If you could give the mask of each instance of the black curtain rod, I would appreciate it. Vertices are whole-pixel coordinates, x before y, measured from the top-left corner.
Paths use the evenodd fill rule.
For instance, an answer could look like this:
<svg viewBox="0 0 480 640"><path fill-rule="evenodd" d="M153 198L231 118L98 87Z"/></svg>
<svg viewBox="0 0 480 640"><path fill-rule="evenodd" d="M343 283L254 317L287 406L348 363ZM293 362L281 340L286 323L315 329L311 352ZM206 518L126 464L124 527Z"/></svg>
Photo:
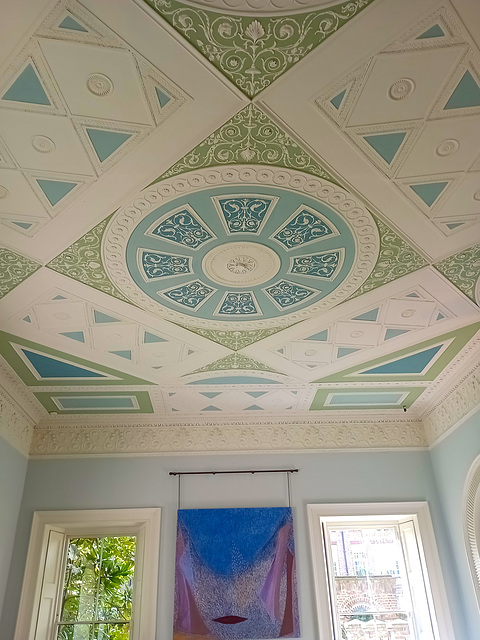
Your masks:
<svg viewBox="0 0 480 640"><path fill-rule="evenodd" d="M299 469L266 469L264 470L245 470L223 471L205 471L181 472L177 471L173 472L168 472L170 476L197 475L206 475L229 474L246 474L269 473L294 473L299 471Z"/></svg>

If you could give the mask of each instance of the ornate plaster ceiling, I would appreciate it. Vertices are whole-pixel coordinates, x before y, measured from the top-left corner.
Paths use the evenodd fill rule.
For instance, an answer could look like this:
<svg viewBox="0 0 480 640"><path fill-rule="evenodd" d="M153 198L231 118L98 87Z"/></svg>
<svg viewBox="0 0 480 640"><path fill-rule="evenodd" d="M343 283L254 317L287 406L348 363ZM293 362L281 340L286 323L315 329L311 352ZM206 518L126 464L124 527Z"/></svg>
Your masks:
<svg viewBox="0 0 480 640"><path fill-rule="evenodd" d="M31 24L25 17L28 0L22 0L6 10L13 29L0 49L4 68L0 90L0 315L0 374L7 394L35 424L33 454L52 453L185 450L211 450L364 446L425 446L433 410L478 363L480 316L480 59L474 1L356 0L339 4L318 0L119 0L115 3L39 2ZM116 427L126 440L107 444ZM281 431L266 436L266 423Z"/></svg>

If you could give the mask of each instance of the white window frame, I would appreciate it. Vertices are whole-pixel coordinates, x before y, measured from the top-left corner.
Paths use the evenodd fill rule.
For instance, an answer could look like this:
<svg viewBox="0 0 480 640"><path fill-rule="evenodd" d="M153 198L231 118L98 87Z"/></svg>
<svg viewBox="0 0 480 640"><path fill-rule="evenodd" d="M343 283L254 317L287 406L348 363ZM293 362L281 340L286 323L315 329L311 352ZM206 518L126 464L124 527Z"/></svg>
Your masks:
<svg viewBox="0 0 480 640"><path fill-rule="evenodd" d="M417 535L421 541L419 550L424 573L428 579L427 592L430 607L435 615L433 621L436 640L455 640L454 632L433 528L427 502L396 502L390 503L317 504L308 504L307 508L312 556L319 632L319 637L323 640L339 640L335 638L332 619L330 589L323 541L322 523L332 522L336 520L347 521L350 517L353 523L357 523L361 517L364 523L369 521L395 522L409 519L413 521Z"/></svg>
<svg viewBox="0 0 480 640"><path fill-rule="evenodd" d="M49 630L40 637L36 632L43 585L44 568L46 561L50 532L59 532L65 536L63 559L65 558L67 538L73 536L135 535L137 539L133 612L131 631L131 640L141 640L155 637L157 605L158 569L160 538L160 508L135 508L130 509L80 510L58 511L38 511L34 513L20 603L14 640L52 640L55 620L51 622ZM58 586L57 601L61 594L63 574Z"/></svg>
<svg viewBox="0 0 480 640"><path fill-rule="evenodd" d="M463 505L463 515L464 531L466 550L477 602L480 608L480 455L473 463L467 476L465 487Z"/></svg>

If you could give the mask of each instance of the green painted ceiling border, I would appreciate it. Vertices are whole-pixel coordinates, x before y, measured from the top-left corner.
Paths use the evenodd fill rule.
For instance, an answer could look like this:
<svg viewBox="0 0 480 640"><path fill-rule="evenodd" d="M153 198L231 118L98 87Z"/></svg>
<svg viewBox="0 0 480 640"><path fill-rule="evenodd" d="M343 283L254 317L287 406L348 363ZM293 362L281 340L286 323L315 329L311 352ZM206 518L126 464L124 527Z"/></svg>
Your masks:
<svg viewBox="0 0 480 640"><path fill-rule="evenodd" d="M154 383L120 371L93 362L14 335L0 330L0 354L27 386L47 386L51 387L80 386L93 386L130 385L153 385ZM26 365L11 344L12 343L41 352L48 356L62 359L81 366L94 369L117 378L113 380L100 378L92 379L84 378L76 380L38 380Z"/></svg>
<svg viewBox="0 0 480 640"><path fill-rule="evenodd" d="M302 171L327 180L335 184L339 184L330 174L256 105L249 104L211 134L164 173L150 184L187 172L214 166L238 164L250 164L282 167Z"/></svg>
<svg viewBox="0 0 480 640"><path fill-rule="evenodd" d="M315 381L316 383L369 382L387 382L391 380L397 382L431 381L435 379L466 344L470 341L480 328L480 322L475 323L397 351L388 354L341 371ZM391 376L374 374L353 375L360 371L380 365L413 353L453 338L452 342L425 374L396 374Z"/></svg>
<svg viewBox="0 0 480 640"><path fill-rule="evenodd" d="M126 411L124 409L94 410L89 411L85 410L67 410L61 409L52 401L52 396L59 397L91 397L93 392L57 392L33 392L36 398L49 413L56 413L60 415L87 414L93 415L120 414L127 415L125 414L154 413L154 411L148 391L119 391L113 392L97 391L96 395L102 396L115 397L128 395L135 396L138 402L139 408Z"/></svg>
<svg viewBox="0 0 480 640"><path fill-rule="evenodd" d="M355 291L348 299L350 300L415 271L427 265L429 263L394 231L377 217L371 214L375 221L379 232L380 242L379 256L372 272L360 288Z"/></svg>
<svg viewBox="0 0 480 640"><path fill-rule="evenodd" d="M239 330L233 331L217 330L205 329L183 325L178 325L184 328L234 351L238 351L254 343L270 336L286 328L284 326L276 328L251 330L247 330L243 331Z"/></svg>
<svg viewBox="0 0 480 640"><path fill-rule="evenodd" d="M12 290L40 268L40 264L29 258L25 257L6 248L0 246L0 299Z"/></svg>
<svg viewBox="0 0 480 640"><path fill-rule="evenodd" d="M113 214L111 214L47 264L46 266L51 269L128 303L132 304L114 285L109 278L103 265L101 250L102 239L107 225Z"/></svg>
<svg viewBox="0 0 480 640"><path fill-rule="evenodd" d="M228 370L229 371L244 370L257 371L261 371L273 373L279 373L278 371L244 354L238 352L234 352L226 356L185 375L188 375L205 372Z"/></svg>
<svg viewBox="0 0 480 640"><path fill-rule="evenodd" d="M470 247L442 260L433 266L451 282L474 302L479 303L475 298L475 291L477 282L480 277L480 243Z"/></svg>
<svg viewBox="0 0 480 640"><path fill-rule="evenodd" d="M144 0L181 34L206 58L238 87L248 98L253 98L368 6L374 0L351 0L320 10L284 16L246 16L230 15L183 4L174 0Z"/></svg>
<svg viewBox="0 0 480 640"><path fill-rule="evenodd" d="M356 410L379 410L396 409L402 411L404 407L408 409L420 396L425 391L426 387L409 387L401 388L396 386L394 387L364 387L358 388L346 387L324 388L318 389L310 407L309 411L324 410L333 410L337 411ZM337 406L323 405L329 393L351 393L353 392L360 393L383 392L408 392L408 396L404 400L401 405L371 406L365 405Z"/></svg>

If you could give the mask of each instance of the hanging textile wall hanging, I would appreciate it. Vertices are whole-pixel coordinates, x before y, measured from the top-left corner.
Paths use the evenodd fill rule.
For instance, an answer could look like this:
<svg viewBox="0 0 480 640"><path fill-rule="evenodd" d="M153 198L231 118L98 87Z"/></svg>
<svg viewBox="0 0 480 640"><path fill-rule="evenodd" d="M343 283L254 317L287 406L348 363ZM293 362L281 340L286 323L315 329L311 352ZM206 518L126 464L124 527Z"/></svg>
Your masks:
<svg viewBox="0 0 480 640"><path fill-rule="evenodd" d="M290 508L241 508L237 509L182 509L178 510L174 618L174 640L193 640L197 638L208 640L252 640L299 637L299 625L292 512Z"/></svg>

